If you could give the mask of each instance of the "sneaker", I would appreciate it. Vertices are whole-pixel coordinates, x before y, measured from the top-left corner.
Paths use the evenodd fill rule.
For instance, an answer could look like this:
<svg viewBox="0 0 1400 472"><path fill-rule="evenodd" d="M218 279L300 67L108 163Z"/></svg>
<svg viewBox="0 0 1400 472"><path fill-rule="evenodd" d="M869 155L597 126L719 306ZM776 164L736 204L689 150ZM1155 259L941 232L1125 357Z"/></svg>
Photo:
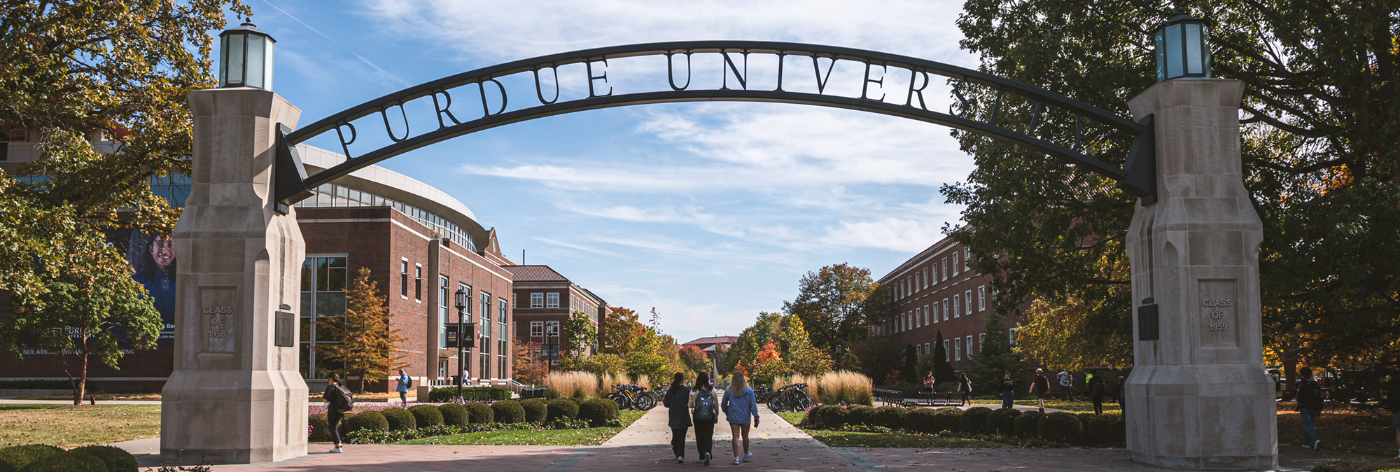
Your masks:
<svg viewBox="0 0 1400 472"><path fill-rule="evenodd" d="M703 457L703 462L705 466L709 466L711 461L711 454L709 453L705 453Z"/></svg>
<svg viewBox="0 0 1400 472"><path fill-rule="evenodd" d="M1318 440L1313 443L1312 449L1315 451L1319 451L1321 442L1322 441Z"/></svg>
<svg viewBox="0 0 1400 472"><path fill-rule="evenodd" d="M749 462L752 458L753 457L752 453L748 453L746 452L743 457L743 462Z"/></svg>
<svg viewBox="0 0 1400 472"><path fill-rule="evenodd" d="M330 453L341 453L343 452L341 448L342 447L335 447L328 452Z"/></svg>
<svg viewBox="0 0 1400 472"><path fill-rule="evenodd" d="M741 461L741 460L739 457L735 457L733 463L733 465L740 465Z"/></svg>
<svg viewBox="0 0 1400 472"><path fill-rule="evenodd" d="M676 459L677 463L681 463L682 464L684 463L684 459L683 456L677 456Z"/></svg>

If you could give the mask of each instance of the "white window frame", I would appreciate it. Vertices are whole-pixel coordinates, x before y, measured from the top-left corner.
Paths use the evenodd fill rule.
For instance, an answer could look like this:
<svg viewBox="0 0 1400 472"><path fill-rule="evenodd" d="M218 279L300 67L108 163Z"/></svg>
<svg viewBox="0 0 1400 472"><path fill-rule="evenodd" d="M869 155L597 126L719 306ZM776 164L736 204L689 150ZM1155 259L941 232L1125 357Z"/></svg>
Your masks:
<svg viewBox="0 0 1400 472"><path fill-rule="evenodd" d="M922 346L918 344L915 344L916 350L916 356L918 355L922 355L921 349L922 351Z"/></svg>
<svg viewBox="0 0 1400 472"><path fill-rule="evenodd" d="M921 308L916 307L914 311L914 327L917 328L921 327Z"/></svg>
<svg viewBox="0 0 1400 472"><path fill-rule="evenodd" d="M958 296L954 295L952 298L953 307L952 312L953 310L953 318L960 318L961 310L959 306L960 301Z"/></svg>
<svg viewBox="0 0 1400 472"><path fill-rule="evenodd" d="M930 324L929 317L930 319L929 309L929 305L925 305L923 308L924 324L926 326Z"/></svg>
<svg viewBox="0 0 1400 472"><path fill-rule="evenodd" d="M935 324L939 322L939 304L936 300L932 302L932 307L934 311L932 314L933 323Z"/></svg>
<svg viewBox="0 0 1400 472"><path fill-rule="evenodd" d="M973 351L973 341L971 335L966 335L965 340L966 350L970 359Z"/></svg>
<svg viewBox="0 0 1400 472"><path fill-rule="evenodd" d="M952 257L953 261L952 265L953 267L953 274L956 275L960 272L959 266L961 265L959 262L959 257L960 255L956 252L954 252Z"/></svg>
<svg viewBox="0 0 1400 472"><path fill-rule="evenodd" d="M950 351L949 340L945 339L943 342L943 347L945 351L945 361L951 360L951 355Z"/></svg>
<svg viewBox="0 0 1400 472"><path fill-rule="evenodd" d="M557 292L547 292L545 299L545 308L559 308L560 304L559 293Z"/></svg>
<svg viewBox="0 0 1400 472"><path fill-rule="evenodd" d="M1009 345L1014 346L1016 345L1016 337L1015 333L1017 328L1013 327L1008 329Z"/></svg>
<svg viewBox="0 0 1400 472"><path fill-rule="evenodd" d="M980 333L979 335L978 342L979 350L978 348L979 353L981 351L981 347L983 346L985 342L985 338L986 334L984 333Z"/></svg>
<svg viewBox="0 0 1400 472"><path fill-rule="evenodd" d="M964 303L965 302L964 314L971 315L973 311L972 300L972 289L965 290L964 299L965 297Z"/></svg>
<svg viewBox="0 0 1400 472"><path fill-rule="evenodd" d="M922 272L923 274L923 289L927 289L929 285L929 274L930 272L928 267L924 267Z"/></svg>
<svg viewBox="0 0 1400 472"><path fill-rule="evenodd" d="M930 347L932 343L925 342L924 344L924 348L925 352L928 352L931 356L933 352L932 352Z"/></svg>
<svg viewBox="0 0 1400 472"><path fill-rule="evenodd" d="M544 293L540 292L532 292L530 295L530 308L544 308Z"/></svg>
<svg viewBox="0 0 1400 472"><path fill-rule="evenodd" d="M966 271L970 270L970 265L971 257L970 248L964 247L964 270Z"/></svg>
<svg viewBox="0 0 1400 472"><path fill-rule="evenodd" d="M530 321L530 337L544 337L544 321Z"/></svg>
<svg viewBox="0 0 1400 472"><path fill-rule="evenodd" d="M942 317L944 321L949 321L949 308L950 306L948 298L944 298L942 302Z"/></svg>
<svg viewBox="0 0 1400 472"><path fill-rule="evenodd" d="M977 287L978 297L978 311L986 311L986 289L985 285L981 285Z"/></svg>
<svg viewBox="0 0 1400 472"><path fill-rule="evenodd" d="M546 321L546 336L559 336L560 326L560 322L556 321Z"/></svg>
<svg viewBox="0 0 1400 472"><path fill-rule="evenodd" d="M943 258L941 263L942 267L941 274L941 281L945 281L949 278L948 265L948 258Z"/></svg>
<svg viewBox="0 0 1400 472"><path fill-rule="evenodd" d="M954 360L961 361L962 353L962 338L954 338Z"/></svg>

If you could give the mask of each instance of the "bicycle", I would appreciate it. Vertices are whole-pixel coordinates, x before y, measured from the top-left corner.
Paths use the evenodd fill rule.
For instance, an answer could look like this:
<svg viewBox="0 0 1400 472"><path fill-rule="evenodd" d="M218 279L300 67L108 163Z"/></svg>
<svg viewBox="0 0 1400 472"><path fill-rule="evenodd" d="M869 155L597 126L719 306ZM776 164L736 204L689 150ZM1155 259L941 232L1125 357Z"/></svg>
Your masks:
<svg viewBox="0 0 1400 472"><path fill-rule="evenodd" d="M756 385L754 388L756 400L757 403L766 403L769 399L773 392L771 390L770 386L766 385Z"/></svg>
<svg viewBox="0 0 1400 472"><path fill-rule="evenodd" d="M649 410L655 407L656 403L655 397L651 394L647 392L645 388L639 386L627 384L614 384L614 392L610 393L607 398L617 404L619 410Z"/></svg>
<svg viewBox="0 0 1400 472"><path fill-rule="evenodd" d="M796 411L804 411L811 407L814 403L813 398L805 390L808 384L802 383L785 386L779 389L770 396L767 403L770 409L775 412Z"/></svg>

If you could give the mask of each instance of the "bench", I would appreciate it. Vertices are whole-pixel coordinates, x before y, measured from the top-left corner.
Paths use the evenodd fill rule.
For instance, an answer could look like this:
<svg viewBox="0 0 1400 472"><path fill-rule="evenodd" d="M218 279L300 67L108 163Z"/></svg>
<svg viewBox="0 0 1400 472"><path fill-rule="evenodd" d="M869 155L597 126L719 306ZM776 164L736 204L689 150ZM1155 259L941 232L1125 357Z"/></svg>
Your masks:
<svg viewBox="0 0 1400 472"><path fill-rule="evenodd" d="M936 392L920 391L913 397L908 397L901 390L882 388L874 388L873 392L876 400L888 405L892 405L904 407L915 406L955 406L961 404L961 394L957 392Z"/></svg>

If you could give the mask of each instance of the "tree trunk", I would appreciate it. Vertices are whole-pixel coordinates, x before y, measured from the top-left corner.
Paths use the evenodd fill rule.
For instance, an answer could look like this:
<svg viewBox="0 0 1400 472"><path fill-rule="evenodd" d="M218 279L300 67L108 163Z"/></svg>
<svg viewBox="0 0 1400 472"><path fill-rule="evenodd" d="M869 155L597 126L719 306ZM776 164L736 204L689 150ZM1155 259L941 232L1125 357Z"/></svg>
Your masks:
<svg viewBox="0 0 1400 472"><path fill-rule="evenodd" d="M1284 382L1282 396L1282 400L1287 401L1293 400L1294 394L1293 385L1294 387L1297 377L1297 373L1298 357L1295 348L1289 347L1285 347L1281 356L1283 364L1284 376Z"/></svg>

